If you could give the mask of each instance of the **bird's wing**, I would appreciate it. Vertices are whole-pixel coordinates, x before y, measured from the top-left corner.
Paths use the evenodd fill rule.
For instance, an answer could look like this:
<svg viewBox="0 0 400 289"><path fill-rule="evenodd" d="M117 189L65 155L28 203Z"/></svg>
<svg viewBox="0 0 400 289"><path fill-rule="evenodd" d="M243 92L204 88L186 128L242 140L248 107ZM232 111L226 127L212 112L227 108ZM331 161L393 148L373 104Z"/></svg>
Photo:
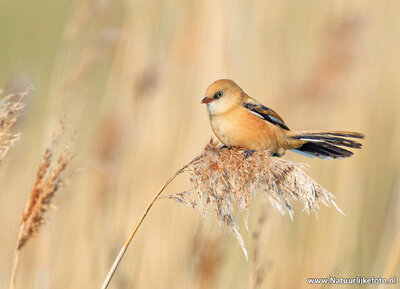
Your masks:
<svg viewBox="0 0 400 289"><path fill-rule="evenodd" d="M265 120L275 125L277 125L284 129L289 130L290 130L284 122L282 118L274 111L251 98L249 98L243 104L243 106L251 112L264 120Z"/></svg>

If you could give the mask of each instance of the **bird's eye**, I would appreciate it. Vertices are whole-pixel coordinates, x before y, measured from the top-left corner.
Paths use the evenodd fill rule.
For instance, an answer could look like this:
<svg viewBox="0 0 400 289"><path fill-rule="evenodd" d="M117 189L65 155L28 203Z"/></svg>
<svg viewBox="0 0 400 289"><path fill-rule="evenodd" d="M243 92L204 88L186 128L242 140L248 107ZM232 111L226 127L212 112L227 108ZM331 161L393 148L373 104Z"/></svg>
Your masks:
<svg viewBox="0 0 400 289"><path fill-rule="evenodd" d="M222 97L223 96L223 92L222 91L218 91L214 96L214 99L218 99Z"/></svg>

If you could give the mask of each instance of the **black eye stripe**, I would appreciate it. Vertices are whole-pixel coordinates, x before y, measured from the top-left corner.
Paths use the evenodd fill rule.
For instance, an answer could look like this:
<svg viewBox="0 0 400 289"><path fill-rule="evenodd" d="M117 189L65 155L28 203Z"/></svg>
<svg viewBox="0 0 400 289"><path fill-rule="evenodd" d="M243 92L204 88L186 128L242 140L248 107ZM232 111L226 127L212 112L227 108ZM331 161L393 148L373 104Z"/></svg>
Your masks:
<svg viewBox="0 0 400 289"><path fill-rule="evenodd" d="M221 91L219 91L216 93L215 94L213 97L214 99L218 99L222 97L223 96L223 92Z"/></svg>

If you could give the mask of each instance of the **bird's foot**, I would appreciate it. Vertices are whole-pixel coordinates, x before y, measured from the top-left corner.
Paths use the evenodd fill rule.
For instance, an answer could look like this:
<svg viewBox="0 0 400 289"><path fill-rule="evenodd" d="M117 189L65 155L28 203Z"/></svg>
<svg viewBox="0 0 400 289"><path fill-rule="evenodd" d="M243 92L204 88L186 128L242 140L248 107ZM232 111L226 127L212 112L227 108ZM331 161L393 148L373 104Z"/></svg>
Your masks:
<svg viewBox="0 0 400 289"><path fill-rule="evenodd" d="M218 149L219 154L223 149L230 149L231 147L224 145L222 146Z"/></svg>
<svg viewBox="0 0 400 289"><path fill-rule="evenodd" d="M255 151L256 150L246 150L244 151L243 152L243 156L244 154L243 160L244 160L251 156Z"/></svg>

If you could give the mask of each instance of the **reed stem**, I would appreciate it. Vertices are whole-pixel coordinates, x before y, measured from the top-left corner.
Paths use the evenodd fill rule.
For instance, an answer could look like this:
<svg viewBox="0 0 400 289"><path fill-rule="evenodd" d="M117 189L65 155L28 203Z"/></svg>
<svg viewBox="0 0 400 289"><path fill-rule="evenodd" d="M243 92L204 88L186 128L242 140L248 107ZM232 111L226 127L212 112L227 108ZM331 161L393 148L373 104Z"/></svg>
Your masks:
<svg viewBox="0 0 400 289"><path fill-rule="evenodd" d="M154 197L147 207L146 208L139 220L129 237L125 243L122 247L112 265L107 276L104 281L102 286L101 289L105 289L107 288L125 253L128 247L139 228L150 210L156 201L165 189L173 180L177 176L182 173L186 169L187 165L184 166L184 167L179 170L170 178L169 178L160 190Z"/></svg>
<svg viewBox="0 0 400 289"><path fill-rule="evenodd" d="M17 250L14 252L13 265L11 278L10 285L10 289L15 289L16 274L18 269L20 253L20 250Z"/></svg>
<svg viewBox="0 0 400 289"><path fill-rule="evenodd" d="M18 239L15 251L14 250L13 264L11 276L10 285L10 289L15 289L16 279L16 277L19 265L20 253L19 240L20 240L23 233L24 228L24 224L21 224L19 233L18 234Z"/></svg>

